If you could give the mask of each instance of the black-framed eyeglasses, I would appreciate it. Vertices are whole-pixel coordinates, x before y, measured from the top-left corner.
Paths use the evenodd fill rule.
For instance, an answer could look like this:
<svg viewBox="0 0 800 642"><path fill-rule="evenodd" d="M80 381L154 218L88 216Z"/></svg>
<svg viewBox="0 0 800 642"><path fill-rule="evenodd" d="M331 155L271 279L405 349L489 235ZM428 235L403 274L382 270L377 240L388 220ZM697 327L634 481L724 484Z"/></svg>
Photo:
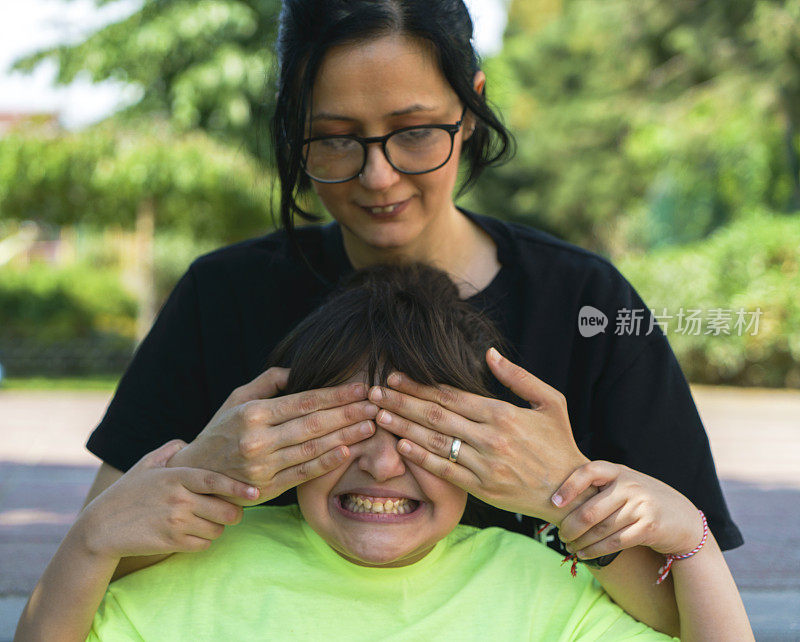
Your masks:
<svg viewBox="0 0 800 642"><path fill-rule="evenodd" d="M430 124L400 128L380 137L361 137L353 135L329 135L306 138L303 142L302 166L307 175L314 180L323 183L339 183L351 180L362 173L367 161L367 144L380 143L387 160L395 170L404 174L422 174L434 171L448 162L452 154L455 134L460 130L466 110L465 106L460 118L455 124Z"/></svg>

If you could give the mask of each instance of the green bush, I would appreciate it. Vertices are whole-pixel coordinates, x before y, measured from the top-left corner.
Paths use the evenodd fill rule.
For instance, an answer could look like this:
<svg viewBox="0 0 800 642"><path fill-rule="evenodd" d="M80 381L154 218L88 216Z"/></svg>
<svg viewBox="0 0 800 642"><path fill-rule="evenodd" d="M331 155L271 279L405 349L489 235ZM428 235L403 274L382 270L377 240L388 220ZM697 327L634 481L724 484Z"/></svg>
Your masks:
<svg viewBox="0 0 800 642"><path fill-rule="evenodd" d="M6 267L0 269L0 327L5 337L23 339L35 338L45 343L77 338L85 338L95 333L104 332L133 337L135 330L136 302L123 288L116 273L98 270L86 265L78 265L57 269L45 264L33 264L23 270Z"/></svg>
<svg viewBox="0 0 800 642"><path fill-rule="evenodd" d="M688 378L698 383L800 388L800 216L756 212L719 230L704 241L653 251L643 256L630 256L618 262L618 266L657 315L665 313L674 317L667 320L667 336ZM674 315L681 310L702 309L703 326L699 334L677 333ZM715 334L707 324L708 312L714 309L731 310L730 334ZM747 313L746 322L751 320L750 313L761 310L757 333L752 334L754 327L736 329L735 322L740 308Z"/></svg>
<svg viewBox="0 0 800 642"><path fill-rule="evenodd" d="M9 376L40 374L52 375L117 373L122 371L132 352L135 342L136 302L122 287L115 273L81 265L58 269L42 264L34 264L23 270L6 267L0 269L0 358Z"/></svg>

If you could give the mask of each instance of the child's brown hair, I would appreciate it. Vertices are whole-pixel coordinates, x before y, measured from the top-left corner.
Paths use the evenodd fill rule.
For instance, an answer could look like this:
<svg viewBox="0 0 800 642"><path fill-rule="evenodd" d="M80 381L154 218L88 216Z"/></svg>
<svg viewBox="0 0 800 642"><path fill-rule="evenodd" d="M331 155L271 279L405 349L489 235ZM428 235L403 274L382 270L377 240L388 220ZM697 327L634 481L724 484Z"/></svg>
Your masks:
<svg viewBox="0 0 800 642"><path fill-rule="evenodd" d="M459 297L457 288L445 272L421 263L373 266L357 271L318 308L296 326L276 347L269 359L270 365L289 367L291 371L284 394L335 385L345 381L360 371L366 371L368 384L386 385L386 379L393 370L401 371L417 382L427 385L443 384L484 396L490 396L485 353L490 346L501 346L501 337L491 322L481 313Z"/></svg>

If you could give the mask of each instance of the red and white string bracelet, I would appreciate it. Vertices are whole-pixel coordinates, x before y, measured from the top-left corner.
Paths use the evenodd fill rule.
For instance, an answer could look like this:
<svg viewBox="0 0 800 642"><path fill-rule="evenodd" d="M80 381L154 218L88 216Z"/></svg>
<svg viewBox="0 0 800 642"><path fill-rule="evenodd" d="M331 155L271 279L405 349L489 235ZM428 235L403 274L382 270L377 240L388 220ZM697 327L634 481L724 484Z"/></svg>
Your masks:
<svg viewBox="0 0 800 642"><path fill-rule="evenodd" d="M689 558L693 556L702 549L707 540L708 534L708 529L707 520L702 510L699 510L703 526L703 532L701 541L693 550L685 554L680 555L668 554L666 556L666 563L658 570L659 576L655 584L661 584L668 576L672 565L675 560L680 560Z"/></svg>
<svg viewBox="0 0 800 642"><path fill-rule="evenodd" d="M576 577L577 573L577 565L579 560L575 554L569 554L564 557L561 564L562 565L568 561L572 561L571 565L570 572L573 577ZM553 525L550 523L544 523L544 525L536 531L536 535L538 536Z"/></svg>

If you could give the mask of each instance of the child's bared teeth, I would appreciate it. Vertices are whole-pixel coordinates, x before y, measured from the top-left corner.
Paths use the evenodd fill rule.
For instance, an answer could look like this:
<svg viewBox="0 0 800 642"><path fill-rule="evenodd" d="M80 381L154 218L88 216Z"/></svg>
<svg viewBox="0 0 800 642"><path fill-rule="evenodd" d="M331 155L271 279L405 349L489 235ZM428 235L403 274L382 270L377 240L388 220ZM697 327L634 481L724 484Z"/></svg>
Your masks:
<svg viewBox="0 0 800 642"><path fill-rule="evenodd" d="M341 499L342 506L352 512L365 513L363 512L374 513L403 514L414 511L419 503L417 501L409 498L372 498L360 495L346 494L342 494Z"/></svg>

